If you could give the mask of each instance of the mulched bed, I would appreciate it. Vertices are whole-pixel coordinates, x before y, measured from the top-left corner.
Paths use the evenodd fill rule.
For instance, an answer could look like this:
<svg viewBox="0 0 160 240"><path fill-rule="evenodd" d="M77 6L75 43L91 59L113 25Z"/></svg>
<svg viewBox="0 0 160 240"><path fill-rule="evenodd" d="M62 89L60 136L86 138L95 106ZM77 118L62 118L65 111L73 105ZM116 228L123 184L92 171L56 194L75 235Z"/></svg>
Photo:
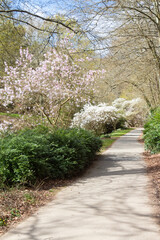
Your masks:
<svg viewBox="0 0 160 240"><path fill-rule="evenodd" d="M146 163L147 171L150 180L149 191L150 195L152 204L154 208L154 215L157 220L157 221L160 225L160 154L157 154L151 155L149 151L147 151L143 153L143 156ZM138 139L140 143L144 144L143 135L143 133Z"/></svg>
<svg viewBox="0 0 160 240"><path fill-rule="evenodd" d="M146 152L144 153L144 157L147 167L147 172L151 181L150 194L151 192L151 200L155 209L155 216L160 224L160 154L156 154L152 155L148 152Z"/></svg>
<svg viewBox="0 0 160 240"><path fill-rule="evenodd" d="M35 186L31 188L17 188L9 189L4 191L0 191L0 236L18 223L35 212L40 207L44 205L55 198L58 191L59 191L64 187L70 185L72 182L72 180L63 180L59 181L46 181Z"/></svg>

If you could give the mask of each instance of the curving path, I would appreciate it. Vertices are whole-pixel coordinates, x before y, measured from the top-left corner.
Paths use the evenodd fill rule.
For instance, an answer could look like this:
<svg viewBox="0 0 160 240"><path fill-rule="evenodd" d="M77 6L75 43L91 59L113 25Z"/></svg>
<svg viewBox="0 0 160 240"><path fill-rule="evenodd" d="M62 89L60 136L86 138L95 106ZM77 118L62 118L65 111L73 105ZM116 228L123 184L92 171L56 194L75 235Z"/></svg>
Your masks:
<svg viewBox="0 0 160 240"><path fill-rule="evenodd" d="M144 146L136 141L142 130L138 129L132 131L119 139L114 143L110 149L106 151L88 172L72 186L66 188L60 192L55 200L39 210L38 212L19 225L17 227L0 238L2 240L160 240L160 235L159 228L152 214L153 210L147 192L147 187L148 181L145 170L145 166L141 155Z"/></svg>

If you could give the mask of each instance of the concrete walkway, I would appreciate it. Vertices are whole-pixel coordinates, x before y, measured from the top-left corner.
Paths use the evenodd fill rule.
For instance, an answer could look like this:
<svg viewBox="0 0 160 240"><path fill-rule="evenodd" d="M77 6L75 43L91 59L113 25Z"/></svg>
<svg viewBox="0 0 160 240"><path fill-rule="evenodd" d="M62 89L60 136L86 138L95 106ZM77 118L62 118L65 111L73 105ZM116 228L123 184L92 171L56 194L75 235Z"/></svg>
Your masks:
<svg viewBox="0 0 160 240"><path fill-rule="evenodd" d="M0 238L2 240L160 240L159 228L152 214L153 210L150 202L148 198L147 189L148 180L145 171L145 167L141 155L144 146L136 141L141 132L139 128L122 137L114 143L110 149L105 152L84 177L71 186L61 191L55 200L39 210L37 213Z"/></svg>

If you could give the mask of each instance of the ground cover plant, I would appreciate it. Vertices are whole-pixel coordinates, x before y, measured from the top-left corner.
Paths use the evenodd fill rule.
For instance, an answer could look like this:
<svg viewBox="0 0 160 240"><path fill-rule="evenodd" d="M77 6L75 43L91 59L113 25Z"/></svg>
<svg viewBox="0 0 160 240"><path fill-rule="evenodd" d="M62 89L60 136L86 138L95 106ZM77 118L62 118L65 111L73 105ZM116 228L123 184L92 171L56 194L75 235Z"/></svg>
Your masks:
<svg viewBox="0 0 160 240"><path fill-rule="evenodd" d="M71 182L64 180L66 181L57 181L41 182L37 184L31 188L22 187L20 188L16 187L7 189L4 191L0 191L0 235L6 232L10 227L26 218L27 217L32 214L41 206L54 199L58 191L65 186L66 186Z"/></svg>

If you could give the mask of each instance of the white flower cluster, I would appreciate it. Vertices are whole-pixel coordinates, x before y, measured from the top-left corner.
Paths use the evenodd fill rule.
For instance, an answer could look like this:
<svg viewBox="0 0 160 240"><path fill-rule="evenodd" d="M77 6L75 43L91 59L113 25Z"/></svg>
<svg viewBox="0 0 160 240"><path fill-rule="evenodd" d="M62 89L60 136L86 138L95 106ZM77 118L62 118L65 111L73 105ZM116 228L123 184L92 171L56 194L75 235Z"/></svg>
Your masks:
<svg viewBox="0 0 160 240"><path fill-rule="evenodd" d="M113 106L108 106L107 104L103 103L100 104L96 106L90 105L85 105L81 112L75 114L72 122L71 127L78 127L86 129L95 131L98 134L104 131L106 124L108 124L115 125L117 121L120 117L120 115L117 108Z"/></svg>
<svg viewBox="0 0 160 240"><path fill-rule="evenodd" d="M1 122L0 123L0 133L7 131L12 128L12 122L10 121L3 120L5 121Z"/></svg>
<svg viewBox="0 0 160 240"><path fill-rule="evenodd" d="M122 115L126 120L126 122L128 126L136 126L141 125L145 118L146 113L146 109L145 104L144 105L142 99L138 98L137 98L130 100L126 100L122 98L118 98L111 104L114 106L117 108L118 108Z"/></svg>
<svg viewBox="0 0 160 240"><path fill-rule="evenodd" d="M119 98L115 100L112 104L112 105L118 109L119 109L119 110L123 116L123 117L127 118L131 116L136 114L137 112L137 108L139 104L140 104L142 100L139 98L134 99L130 100L126 100L123 98Z"/></svg>
<svg viewBox="0 0 160 240"><path fill-rule="evenodd" d="M81 111L81 112L75 114L71 124L71 127L76 127L83 128L85 129L94 131L96 134L100 134L105 132L105 131L108 126L112 126L114 130L115 129L118 122L121 118L123 118L127 120L132 120L130 119L134 118L137 113L137 106L139 106L141 101L142 100L138 98L130 100L126 100L122 98L118 98L113 102L111 106L107 105L106 103L102 103L95 106L93 105L85 105Z"/></svg>

